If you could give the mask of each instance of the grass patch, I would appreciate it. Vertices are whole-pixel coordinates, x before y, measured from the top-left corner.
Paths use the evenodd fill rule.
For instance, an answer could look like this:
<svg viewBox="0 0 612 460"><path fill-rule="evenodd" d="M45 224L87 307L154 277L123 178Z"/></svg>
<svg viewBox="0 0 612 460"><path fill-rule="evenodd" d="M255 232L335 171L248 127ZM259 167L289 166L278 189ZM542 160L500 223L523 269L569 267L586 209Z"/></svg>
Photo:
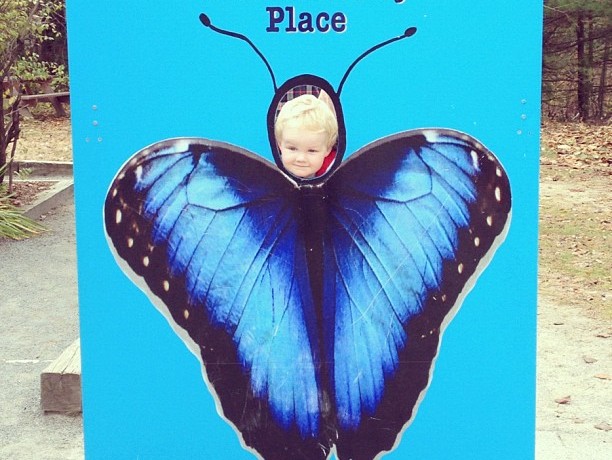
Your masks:
<svg viewBox="0 0 612 460"><path fill-rule="evenodd" d="M576 301L608 319L612 319L612 307L609 296L612 291L612 255L610 238L612 227L612 219L605 215L593 215L591 209L582 209L582 205L571 204L557 200L543 200L540 210L540 264L548 270L561 276L561 286L556 287L564 290L556 296L578 297Z"/></svg>
<svg viewBox="0 0 612 460"><path fill-rule="evenodd" d="M46 230L42 225L23 215L23 213L9 202L10 195L0 196L0 238L8 238L16 240L24 239L37 234L41 233Z"/></svg>

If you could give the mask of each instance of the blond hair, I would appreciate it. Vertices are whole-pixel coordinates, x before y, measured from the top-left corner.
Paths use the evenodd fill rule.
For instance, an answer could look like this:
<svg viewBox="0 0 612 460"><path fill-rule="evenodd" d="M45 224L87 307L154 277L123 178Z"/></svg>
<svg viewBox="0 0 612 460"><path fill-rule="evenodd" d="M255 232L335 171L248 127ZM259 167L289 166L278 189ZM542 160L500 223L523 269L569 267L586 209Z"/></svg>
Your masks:
<svg viewBox="0 0 612 460"><path fill-rule="evenodd" d="M281 141L283 131L286 125L290 122L297 122L306 129L316 132L325 132L328 136L328 148L332 148L336 143L338 135L338 123L336 118L329 106L326 103L312 95L306 94L297 97L285 103L281 109L275 122L275 135L277 143Z"/></svg>

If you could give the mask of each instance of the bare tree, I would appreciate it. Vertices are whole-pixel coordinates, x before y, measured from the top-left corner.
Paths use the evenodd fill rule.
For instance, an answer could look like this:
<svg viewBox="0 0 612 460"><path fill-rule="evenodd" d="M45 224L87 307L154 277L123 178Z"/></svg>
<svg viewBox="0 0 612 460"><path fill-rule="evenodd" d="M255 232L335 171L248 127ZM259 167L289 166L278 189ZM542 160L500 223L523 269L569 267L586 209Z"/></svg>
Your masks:
<svg viewBox="0 0 612 460"><path fill-rule="evenodd" d="M606 75L610 58L609 43L612 32L612 0L547 0L545 4L543 82L543 116L560 119L603 120L609 116L612 106Z"/></svg>

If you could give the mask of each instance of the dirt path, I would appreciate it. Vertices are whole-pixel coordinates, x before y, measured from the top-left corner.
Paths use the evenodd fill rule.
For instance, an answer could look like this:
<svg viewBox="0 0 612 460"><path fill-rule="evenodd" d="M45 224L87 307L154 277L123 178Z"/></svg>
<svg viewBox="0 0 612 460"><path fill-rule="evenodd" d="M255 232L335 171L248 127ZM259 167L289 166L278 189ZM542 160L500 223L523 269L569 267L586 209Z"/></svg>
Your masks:
<svg viewBox="0 0 612 460"><path fill-rule="evenodd" d="M82 419L80 415L43 414L40 407L40 374L78 335L78 315L74 218L74 206L66 204L49 213L42 223L50 230L41 236L18 242L0 239L0 283L2 289L0 307L0 460L77 460L83 458Z"/></svg>
<svg viewBox="0 0 612 460"><path fill-rule="evenodd" d="M573 460L603 460L612 458L612 434L609 430L612 396L609 377L612 361L610 346L611 325L585 315L578 306L560 305L556 300L540 295L538 319L538 344L536 450L538 459Z"/></svg>
<svg viewBox="0 0 612 460"><path fill-rule="evenodd" d="M546 296L561 303L581 306L586 314L598 316L609 321L612 317L612 176L586 177L573 171L562 171L543 165L540 186L540 247L539 290L541 295ZM560 174L565 174L564 178L559 178Z"/></svg>
<svg viewBox="0 0 612 460"><path fill-rule="evenodd" d="M568 125L550 124L542 131L542 147L540 191L540 254L539 277L537 383L537 459L600 460L612 458L612 173L612 127L589 127L585 125Z"/></svg>
<svg viewBox="0 0 612 460"><path fill-rule="evenodd" d="M556 218L551 215L546 223L541 223L542 230L555 229L540 236L542 252L539 279L537 380L536 459L601 460L612 458L612 337L612 323L610 319L610 307L611 293L605 281L593 276L601 270L611 270L605 261L612 251L609 231L595 235L595 240L586 232L579 235L565 235L564 212L558 212ZM582 182L553 180L542 177L540 193L542 212L541 220L547 219L550 210L560 208L573 216L571 226L591 226L593 222L610 223L610 200L604 199L609 192L603 179L593 181L586 186Z"/></svg>

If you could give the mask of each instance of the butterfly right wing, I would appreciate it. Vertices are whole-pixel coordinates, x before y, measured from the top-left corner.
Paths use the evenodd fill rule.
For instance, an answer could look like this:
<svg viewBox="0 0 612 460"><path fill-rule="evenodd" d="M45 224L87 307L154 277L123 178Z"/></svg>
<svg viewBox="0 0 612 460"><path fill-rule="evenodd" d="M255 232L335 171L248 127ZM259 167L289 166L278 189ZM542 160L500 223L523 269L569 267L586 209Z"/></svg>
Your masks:
<svg viewBox="0 0 612 460"><path fill-rule="evenodd" d="M175 331L202 362L209 387L218 399L218 411L241 432L244 443L267 458L325 458L330 448L322 429L323 409L320 395L313 307L305 253L292 200L296 193L296 186L265 160L234 146L202 139L182 138L159 142L134 155L117 175L109 190L105 205L105 230L118 263L166 317Z"/></svg>
<svg viewBox="0 0 612 460"><path fill-rule="evenodd" d="M443 333L464 299L506 235L511 216L511 192L508 178L496 156L470 135L447 129L405 131L372 143L350 157L327 181L330 213L325 244L325 304L328 328L326 333L327 361L333 363L333 389L338 428L337 452L340 459L371 459L396 445L402 432L412 420L429 384Z"/></svg>

